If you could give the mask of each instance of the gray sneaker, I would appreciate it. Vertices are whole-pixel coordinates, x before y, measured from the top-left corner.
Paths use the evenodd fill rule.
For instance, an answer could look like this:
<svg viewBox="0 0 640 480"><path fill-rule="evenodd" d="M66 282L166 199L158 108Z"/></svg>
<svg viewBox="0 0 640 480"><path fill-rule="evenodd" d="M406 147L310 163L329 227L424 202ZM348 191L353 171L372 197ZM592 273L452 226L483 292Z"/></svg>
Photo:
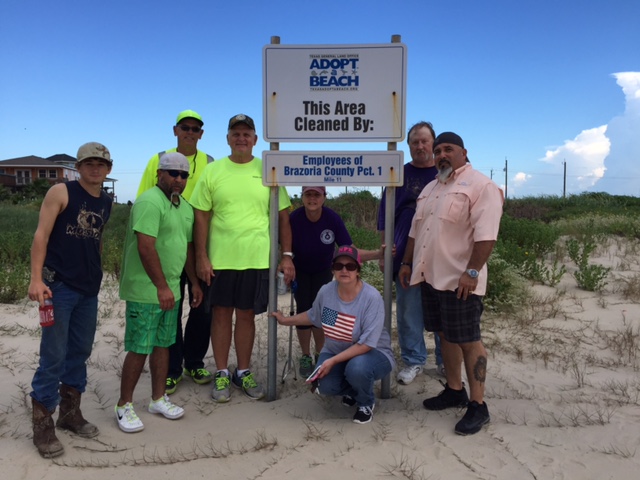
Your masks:
<svg viewBox="0 0 640 480"><path fill-rule="evenodd" d="M230 399L230 389L229 391L230 381L229 377L224 371L218 371L215 376L214 381L214 385L211 394L213 400L218 403L227 403Z"/></svg>
<svg viewBox="0 0 640 480"><path fill-rule="evenodd" d="M235 386L242 389L245 395L250 398L256 400L262 399L265 395L263 387L256 382L252 374L249 370L245 371L239 378L237 371L232 376L232 381Z"/></svg>

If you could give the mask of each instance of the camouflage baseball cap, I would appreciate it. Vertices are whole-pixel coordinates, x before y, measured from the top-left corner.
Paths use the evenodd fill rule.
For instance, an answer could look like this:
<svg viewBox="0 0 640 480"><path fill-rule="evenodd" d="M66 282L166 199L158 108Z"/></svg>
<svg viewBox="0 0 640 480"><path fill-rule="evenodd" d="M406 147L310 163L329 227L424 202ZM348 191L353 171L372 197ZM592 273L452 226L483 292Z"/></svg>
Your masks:
<svg viewBox="0 0 640 480"><path fill-rule="evenodd" d="M107 147L97 142L89 142L84 144L78 149L77 156L77 161L78 163L88 159L99 159L107 161L111 165L113 162L109 151Z"/></svg>

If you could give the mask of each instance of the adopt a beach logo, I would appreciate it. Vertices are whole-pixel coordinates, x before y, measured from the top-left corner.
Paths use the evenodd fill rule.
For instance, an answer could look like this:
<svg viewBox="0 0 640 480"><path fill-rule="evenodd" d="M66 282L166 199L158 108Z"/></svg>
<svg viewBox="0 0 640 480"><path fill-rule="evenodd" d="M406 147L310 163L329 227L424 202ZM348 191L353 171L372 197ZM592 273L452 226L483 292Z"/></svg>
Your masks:
<svg viewBox="0 0 640 480"><path fill-rule="evenodd" d="M336 54L325 53L321 54L309 54L309 85L311 91L350 91L357 90L360 85L359 65L360 59L357 53Z"/></svg>

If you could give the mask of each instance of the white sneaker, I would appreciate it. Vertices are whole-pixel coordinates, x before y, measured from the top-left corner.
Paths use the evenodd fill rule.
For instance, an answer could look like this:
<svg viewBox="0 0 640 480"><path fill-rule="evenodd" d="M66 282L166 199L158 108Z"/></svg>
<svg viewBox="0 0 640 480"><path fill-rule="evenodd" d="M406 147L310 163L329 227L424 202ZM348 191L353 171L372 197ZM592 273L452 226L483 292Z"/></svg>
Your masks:
<svg viewBox="0 0 640 480"><path fill-rule="evenodd" d="M138 432L144 429L144 425L134 411L133 404L130 402L121 407L116 404L115 409L116 418L120 429L127 433L133 433Z"/></svg>
<svg viewBox="0 0 640 480"><path fill-rule="evenodd" d="M423 367L420 365L411 365L413 366L408 366L404 368L398 373L397 378L398 383L405 385L410 384L416 377L419 374L423 371Z"/></svg>
<svg viewBox="0 0 640 480"><path fill-rule="evenodd" d="M436 370L439 375L446 378L446 374L444 364L438 364Z"/></svg>
<svg viewBox="0 0 640 480"><path fill-rule="evenodd" d="M148 411L151 413L163 414L162 415L167 418L173 420L181 418L184 414L184 409L172 403L169 399L168 395L164 394L159 400L155 401L151 400L149 404Z"/></svg>

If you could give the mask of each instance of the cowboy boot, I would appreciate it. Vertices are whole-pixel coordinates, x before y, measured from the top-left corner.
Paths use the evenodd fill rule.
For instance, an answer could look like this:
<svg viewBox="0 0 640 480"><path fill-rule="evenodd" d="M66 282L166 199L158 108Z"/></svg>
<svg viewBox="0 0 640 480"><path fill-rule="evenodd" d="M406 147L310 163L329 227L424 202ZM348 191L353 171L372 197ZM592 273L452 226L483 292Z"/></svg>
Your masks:
<svg viewBox="0 0 640 480"><path fill-rule="evenodd" d="M57 438L55 434L55 429L52 417L52 412L49 412L46 407L32 398L33 442L41 456L45 458L52 458L64 454L64 447Z"/></svg>
<svg viewBox="0 0 640 480"><path fill-rule="evenodd" d="M68 430L84 438L92 438L99 434L98 428L94 425L85 420L80 410L81 397L81 393L77 390L65 384L61 384L60 389L60 393L61 399L59 416L56 425L59 428Z"/></svg>

